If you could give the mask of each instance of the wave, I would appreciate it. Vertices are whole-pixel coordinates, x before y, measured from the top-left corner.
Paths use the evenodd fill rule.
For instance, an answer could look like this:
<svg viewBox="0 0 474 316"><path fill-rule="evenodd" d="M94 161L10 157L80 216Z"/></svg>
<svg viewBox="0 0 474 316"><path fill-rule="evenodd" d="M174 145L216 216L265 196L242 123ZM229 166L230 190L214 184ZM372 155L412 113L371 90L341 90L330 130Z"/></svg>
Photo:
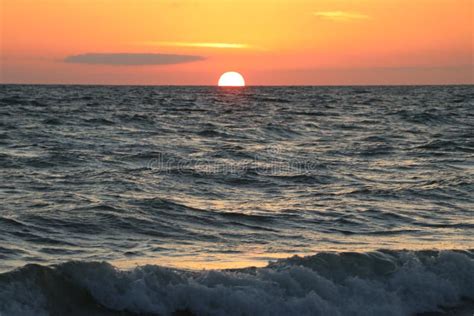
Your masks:
<svg viewBox="0 0 474 316"><path fill-rule="evenodd" d="M305 257L294 257L276 261L263 268L252 268L228 270L182 270L152 265L140 266L130 270L120 270L106 262L69 262L54 266L27 265L19 269L0 275L0 314L6 315L236 315L413 315L430 312L454 311L453 306L465 305L472 309L474 297L474 251L397 251L382 250L368 253L337 253L327 252Z"/></svg>

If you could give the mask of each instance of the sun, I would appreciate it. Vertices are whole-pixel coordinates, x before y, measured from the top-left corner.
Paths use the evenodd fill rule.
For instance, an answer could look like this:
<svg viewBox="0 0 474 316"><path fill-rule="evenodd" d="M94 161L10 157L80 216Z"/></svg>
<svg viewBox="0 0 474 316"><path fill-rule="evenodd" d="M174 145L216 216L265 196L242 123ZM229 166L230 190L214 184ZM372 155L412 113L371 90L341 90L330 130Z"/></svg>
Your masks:
<svg viewBox="0 0 474 316"><path fill-rule="evenodd" d="M232 71L228 71L230 72L226 72L220 76L218 83L218 86L223 87L240 87L245 86L245 81L243 77L240 73Z"/></svg>

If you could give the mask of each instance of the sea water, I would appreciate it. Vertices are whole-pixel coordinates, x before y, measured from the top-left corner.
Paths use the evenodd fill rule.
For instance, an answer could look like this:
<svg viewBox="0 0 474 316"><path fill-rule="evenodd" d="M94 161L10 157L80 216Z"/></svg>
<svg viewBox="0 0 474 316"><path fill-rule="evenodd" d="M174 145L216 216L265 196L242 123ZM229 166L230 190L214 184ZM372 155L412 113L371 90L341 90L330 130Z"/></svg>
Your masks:
<svg viewBox="0 0 474 316"><path fill-rule="evenodd" d="M58 315L73 311L111 315L118 311L167 315L177 312L200 315L411 315L460 304L463 298L474 299L474 86L352 87L256 87L234 88L196 87L4 85L0 87L0 175L0 315Z"/></svg>

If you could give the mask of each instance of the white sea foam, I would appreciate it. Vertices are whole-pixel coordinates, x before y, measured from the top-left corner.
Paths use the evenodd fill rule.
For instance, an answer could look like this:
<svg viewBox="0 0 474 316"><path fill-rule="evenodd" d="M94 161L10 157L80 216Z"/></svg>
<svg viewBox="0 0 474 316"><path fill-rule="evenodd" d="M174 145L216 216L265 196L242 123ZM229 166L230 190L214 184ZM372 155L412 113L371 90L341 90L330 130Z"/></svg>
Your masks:
<svg viewBox="0 0 474 316"><path fill-rule="evenodd" d="M30 266L0 276L0 313L7 315L27 315L50 314L52 308L57 312L62 310L64 303L78 309L83 308L84 297L88 297L108 310L170 315L177 311L186 311L196 315L411 315L423 312L440 310L441 306L453 306L461 304L462 298L474 300L474 253L470 251L427 251L421 252L399 251L380 251L365 254L351 253L321 253L314 256L302 258L296 257L275 262L264 268L233 270L185 271L156 266L143 266L127 271L119 270L106 263L69 262L52 268Z"/></svg>

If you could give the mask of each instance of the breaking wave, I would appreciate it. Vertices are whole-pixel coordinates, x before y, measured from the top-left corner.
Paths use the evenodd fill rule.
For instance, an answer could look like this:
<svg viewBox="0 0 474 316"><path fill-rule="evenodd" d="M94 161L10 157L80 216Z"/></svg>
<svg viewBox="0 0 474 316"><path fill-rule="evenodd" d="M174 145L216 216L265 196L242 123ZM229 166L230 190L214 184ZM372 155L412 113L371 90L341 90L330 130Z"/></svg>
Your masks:
<svg viewBox="0 0 474 316"><path fill-rule="evenodd" d="M474 251L397 251L382 250L368 253L338 253L326 252L307 257L294 257L273 262L266 267L229 270L183 270L151 265L141 266L128 270L120 270L105 262L69 262L53 266L27 265L19 269L0 275L0 315L7 315L173 315L413 315L430 312L445 312L463 304L471 304L474 299Z"/></svg>

